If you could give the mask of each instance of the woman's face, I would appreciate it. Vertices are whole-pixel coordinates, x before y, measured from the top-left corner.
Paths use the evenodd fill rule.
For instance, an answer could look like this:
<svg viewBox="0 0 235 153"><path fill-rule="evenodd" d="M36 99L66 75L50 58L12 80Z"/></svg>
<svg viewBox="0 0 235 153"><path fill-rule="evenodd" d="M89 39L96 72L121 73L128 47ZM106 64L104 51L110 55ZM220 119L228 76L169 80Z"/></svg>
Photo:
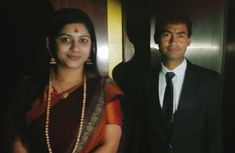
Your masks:
<svg viewBox="0 0 235 153"><path fill-rule="evenodd" d="M81 23L72 23L70 24L66 24L62 29L59 34L56 38L55 44L56 46L56 52L58 60L60 66L65 67L71 69L83 68L84 64L87 60L89 57L91 50L91 46L92 44L90 35L85 25Z"/></svg>

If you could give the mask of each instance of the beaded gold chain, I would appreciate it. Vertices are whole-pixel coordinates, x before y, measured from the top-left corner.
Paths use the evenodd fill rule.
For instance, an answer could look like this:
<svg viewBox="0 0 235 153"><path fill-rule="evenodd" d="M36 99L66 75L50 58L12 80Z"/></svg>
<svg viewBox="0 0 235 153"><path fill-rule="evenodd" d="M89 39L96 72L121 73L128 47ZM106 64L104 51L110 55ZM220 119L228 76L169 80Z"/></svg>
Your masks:
<svg viewBox="0 0 235 153"><path fill-rule="evenodd" d="M45 137L48 150L49 153L53 153L52 150L52 148L50 142L49 130L50 116L50 108L51 102L52 84L53 74L50 74L50 77L48 85L47 103L46 110L45 127ZM86 77L84 74L83 89L83 95L82 106L80 122L79 130L77 135L76 140L74 147L74 150L73 148L72 153L75 153L78 147L78 144L80 140L83 128L85 113L86 104L87 86L87 82Z"/></svg>

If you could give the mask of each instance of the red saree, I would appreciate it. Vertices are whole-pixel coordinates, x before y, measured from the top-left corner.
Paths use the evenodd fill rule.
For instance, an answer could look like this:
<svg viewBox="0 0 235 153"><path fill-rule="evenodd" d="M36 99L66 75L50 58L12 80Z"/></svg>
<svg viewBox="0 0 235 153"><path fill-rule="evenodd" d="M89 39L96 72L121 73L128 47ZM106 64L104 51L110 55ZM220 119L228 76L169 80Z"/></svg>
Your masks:
<svg viewBox="0 0 235 153"><path fill-rule="evenodd" d="M78 153L89 153L93 151L98 146L102 143L104 132L104 126L107 124L117 124L121 126L121 119L120 100L123 95L122 91L121 91L111 79L107 78L100 78L96 79L92 79L88 80L87 85L87 107L85 113L84 127L78 147L76 151ZM49 132L51 140L51 144L53 152L60 153L71 153L75 142L80 122L81 107L82 99L82 87L80 87L74 91L65 99L60 99L61 95L56 93L54 90L54 95L52 95L52 104L50 120L50 125ZM28 126L24 132L25 138L27 141L28 150L33 153L42 153L47 152L47 147L45 141L44 131L45 119L45 104L43 96L41 97L40 104L35 106L27 115Z"/></svg>

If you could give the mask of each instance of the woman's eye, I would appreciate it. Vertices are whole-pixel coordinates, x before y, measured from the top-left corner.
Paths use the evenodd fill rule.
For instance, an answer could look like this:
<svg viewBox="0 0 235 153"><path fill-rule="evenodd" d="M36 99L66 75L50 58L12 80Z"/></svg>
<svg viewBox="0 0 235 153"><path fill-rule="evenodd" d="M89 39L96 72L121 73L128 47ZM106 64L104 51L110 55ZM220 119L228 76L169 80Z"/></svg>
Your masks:
<svg viewBox="0 0 235 153"><path fill-rule="evenodd" d="M72 41L72 39L67 37L61 37L60 40L62 43L71 43Z"/></svg>
<svg viewBox="0 0 235 153"><path fill-rule="evenodd" d="M89 40L85 38L81 38L80 40L79 38L79 42L82 44L85 44L89 42Z"/></svg>

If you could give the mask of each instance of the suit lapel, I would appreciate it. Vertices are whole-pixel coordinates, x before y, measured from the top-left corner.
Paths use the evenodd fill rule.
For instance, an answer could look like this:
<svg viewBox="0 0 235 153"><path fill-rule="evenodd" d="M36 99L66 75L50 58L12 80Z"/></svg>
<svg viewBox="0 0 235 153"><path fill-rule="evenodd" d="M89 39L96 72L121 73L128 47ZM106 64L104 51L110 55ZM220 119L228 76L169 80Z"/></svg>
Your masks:
<svg viewBox="0 0 235 153"><path fill-rule="evenodd" d="M193 95L195 91L195 85L196 85L198 81L196 76L194 75L193 64L191 64L188 60L187 62L187 66L185 74L185 76L184 80L180 97L178 106L177 111L175 115L175 118L176 124L178 123L181 117L180 118L182 110L186 103L191 102L192 97L194 97ZM184 115L183 113L182 115Z"/></svg>
<svg viewBox="0 0 235 153"><path fill-rule="evenodd" d="M159 90L158 86L159 86L158 82L159 78L159 74L160 68L156 69L155 69L151 75L149 77L147 81L146 91L146 97L147 107L147 111L146 111L151 124L152 124L154 130L156 130L155 132L159 134L163 139L167 140L167 133L165 125L162 118L161 108L159 100Z"/></svg>

